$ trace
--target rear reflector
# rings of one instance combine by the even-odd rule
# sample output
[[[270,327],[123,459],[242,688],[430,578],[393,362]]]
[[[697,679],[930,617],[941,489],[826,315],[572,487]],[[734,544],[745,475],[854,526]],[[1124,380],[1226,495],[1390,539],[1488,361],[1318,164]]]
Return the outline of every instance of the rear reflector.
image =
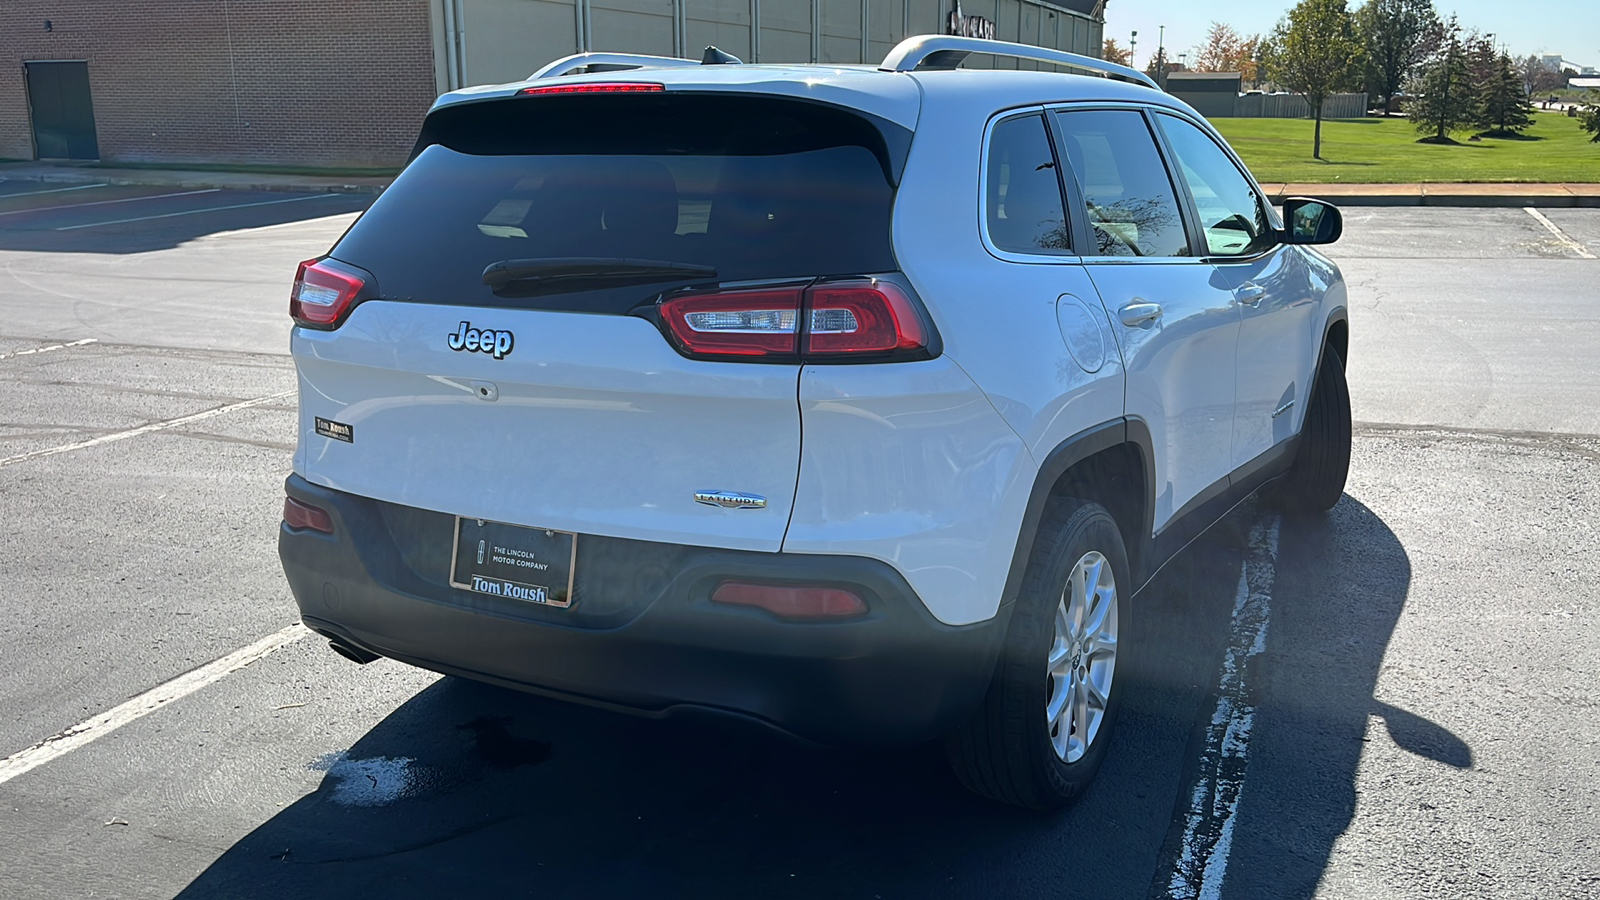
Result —
[[[798,287],[679,295],[660,304],[659,311],[675,344],[686,353],[704,357],[741,358],[802,355],[805,359],[896,356],[923,350],[928,346],[928,333],[912,301],[898,286],[886,281],[864,280],[824,283],[803,290]]]
[[[661,84],[645,83],[586,83],[580,84],[542,86],[525,88],[517,92],[521,95],[602,93],[624,93],[663,92],[665,87]]]
[[[857,594],[839,588],[753,583],[725,581],[716,588],[710,599],[717,603],[758,607],[780,617],[795,619],[840,618],[864,614],[868,610],[865,603]]]
[[[283,513],[283,520],[293,530],[307,529],[329,534],[334,532],[333,522],[328,512],[322,509],[291,498],[285,498]]]
[[[337,327],[365,285],[361,278],[329,266],[324,260],[314,259],[300,263],[291,295],[290,315],[298,324],[325,329]]]

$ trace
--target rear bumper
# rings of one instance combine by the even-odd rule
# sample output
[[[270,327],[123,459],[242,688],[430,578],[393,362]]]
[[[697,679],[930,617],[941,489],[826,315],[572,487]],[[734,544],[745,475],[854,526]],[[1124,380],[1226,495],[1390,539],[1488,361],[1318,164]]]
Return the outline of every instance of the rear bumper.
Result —
[[[332,536],[280,526],[279,555],[302,616],[312,630],[414,665],[592,705],[655,716],[698,710],[748,717],[805,739],[834,743],[917,741],[935,737],[962,723],[981,702],[997,657],[1010,610],[986,622],[953,628],[932,618],[900,573],[881,561],[864,558],[719,550],[580,536],[574,603],[570,610],[552,609],[450,588],[444,553],[453,516],[404,508],[310,484],[292,475],[285,486],[290,496],[329,511],[336,529]],[[844,586],[866,598],[870,611],[860,618],[830,623],[788,623],[760,610],[712,604],[709,597],[718,583],[729,578]],[[422,552],[422,545],[438,544],[440,553]]]

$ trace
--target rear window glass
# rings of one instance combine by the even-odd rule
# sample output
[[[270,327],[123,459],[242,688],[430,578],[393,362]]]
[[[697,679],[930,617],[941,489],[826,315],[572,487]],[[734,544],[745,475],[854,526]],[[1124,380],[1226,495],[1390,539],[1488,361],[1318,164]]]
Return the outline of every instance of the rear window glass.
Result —
[[[373,272],[382,297],[437,303],[623,311],[675,283],[536,297],[498,297],[481,281],[485,268],[500,261],[588,257],[659,261],[714,267],[720,282],[891,272],[890,217],[898,150],[910,137],[891,132],[898,127],[826,105],[744,96],[680,96],[522,97],[439,111],[429,118],[415,159],[335,247],[333,256]]]

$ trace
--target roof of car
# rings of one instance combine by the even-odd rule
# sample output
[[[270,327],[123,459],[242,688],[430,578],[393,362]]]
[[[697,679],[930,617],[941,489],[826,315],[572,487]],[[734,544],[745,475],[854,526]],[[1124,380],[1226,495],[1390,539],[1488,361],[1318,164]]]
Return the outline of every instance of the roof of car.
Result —
[[[704,90],[770,93],[812,99],[857,109],[914,129],[924,97],[992,95],[1000,108],[1038,103],[1079,101],[1083,100],[1154,103],[1183,109],[1183,103],[1165,93],[1144,86],[1096,76],[1049,71],[994,69],[919,70],[914,72],[887,72],[872,66],[813,64],[669,65],[525,80],[506,84],[477,86],[443,94],[433,108],[511,96],[527,88],[594,83],[660,83],[668,90]]]

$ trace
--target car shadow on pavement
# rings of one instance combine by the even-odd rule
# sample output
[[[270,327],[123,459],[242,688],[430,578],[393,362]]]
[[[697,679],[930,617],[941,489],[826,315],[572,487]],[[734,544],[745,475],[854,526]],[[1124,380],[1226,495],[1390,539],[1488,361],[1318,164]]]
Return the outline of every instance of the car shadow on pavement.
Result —
[[[326,773],[321,786],[230,847],[180,897],[523,896],[592,897],[1145,897],[1191,787],[1187,762],[1196,723],[1209,717],[1247,532],[1262,514],[1246,506],[1204,535],[1138,597],[1133,632],[1148,649],[1127,682],[1123,717],[1101,776],[1074,807],[1055,816],[1010,809],[967,794],[946,770],[939,748],[828,748],[801,746],[739,724],[708,720],[639,720],[571,706],[459,679],[444,678],[414,696],[341,755],[305,763]],[[1362,729],[1350,727],[1374,708],[1370,688],[1410,577],[1404,552],[1379,518],[1347,497],[1325,531],[1285,525],[1281,553],[1314,573],[1285,580],[1296,587],[1328,582],[1318,543],[1354,544],[1378,551],[1367,571],[1382,589],[1365,600],[1357,630],[1372,652],[1325,648],[1313,662],[1337,689],[1300,711],[1329,746],[1306,764],[1340,796],[1349,795]],[[1338,800],[1321,806],[1249,808],[1240,838],[1260,843],[1289,828],[1307,836],[1293,874],[1315,878],[1350,810]],[[1324,602],[1322,595],[1295,593],[1278,607]],[[1295,658],[1276,663],[1278,680],[1292,680]],[[1397,716],[1402,731],[1427,732]]]
[[[1374,698],[1389,642],[1402,613],[1411,585],[1411,564],[1403,544],[1374,512],[1347,495],[1329,515],[1285,520],[1280,533],[1278,570],[1268,645],[1253,673],[1257,711],[1222,897],[1231,898],[1297,898],[1314,896],[1338,841],[1354,821],[1358,796],[1357,774],[1365,747],[1382,739],[1446,768],[1471,768],[1474,759],[1470,747],[1446,728]]]

